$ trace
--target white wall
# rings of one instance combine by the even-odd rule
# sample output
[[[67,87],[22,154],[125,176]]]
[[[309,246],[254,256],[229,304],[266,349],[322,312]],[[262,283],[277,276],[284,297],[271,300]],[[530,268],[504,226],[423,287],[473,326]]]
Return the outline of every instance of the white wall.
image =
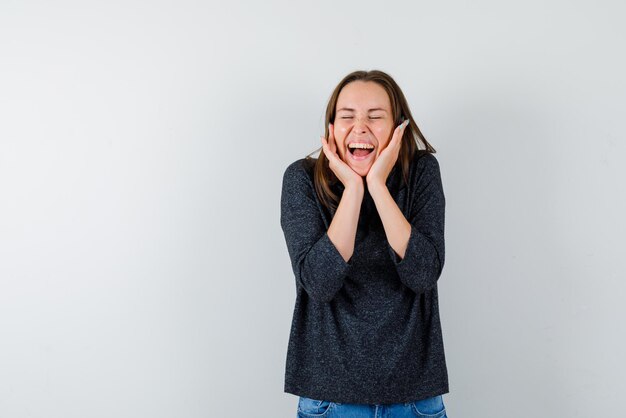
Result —
[[[440,281],[440,304],[451,391],[444,397],[449,417],[523,417],[529,413],[567,418],[615,415],[626,387],[626,334],[620,321],[626,316],[624,239],[626,129],[623,124],[625,81],[623,3],[615,1],[330,2],[123,1],[2,1],[0,9],[0,417],[294,417],[297,397],[282,392],[286,350],[296,287],[279,221],[281,178],[286,165],[318,148],[326,102],[338,80],[354,69],[380,69],[392,75],[404,90],[418,125],[437,150],[446,196],[446,265]]]

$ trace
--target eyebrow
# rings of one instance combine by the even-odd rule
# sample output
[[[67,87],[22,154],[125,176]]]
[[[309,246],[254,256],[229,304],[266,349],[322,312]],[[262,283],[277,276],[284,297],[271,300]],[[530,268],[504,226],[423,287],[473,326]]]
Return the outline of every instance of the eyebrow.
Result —
[[[368,112],[377,111],[382,111],[387,112],[385,109],[381,108],[372,108],[368,110]],[[337,112],[342,111],[352,111],[352,112],[356,109],[351,108],[347,108],[345,107],[337,110]]]

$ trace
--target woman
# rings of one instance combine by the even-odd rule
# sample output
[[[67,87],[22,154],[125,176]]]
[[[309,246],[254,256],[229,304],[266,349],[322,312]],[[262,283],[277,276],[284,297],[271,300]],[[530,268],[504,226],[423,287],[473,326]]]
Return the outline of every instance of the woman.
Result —
[[[445,201],[436,152],[416,126],[402,91],[389,75],[381,71],[354,71],[337,85],[327,105],[325,135],[321,138],[322,150],[317,159],[308,156],[291,163],[284,172],[281,199],[281,222],[296,282],[296,299],[286,361],[285,391],[299,396],[298,417],[446,417],[442,395],[449,392],[447,371],[439,315],[437,285],[444,263],[444,221]]]

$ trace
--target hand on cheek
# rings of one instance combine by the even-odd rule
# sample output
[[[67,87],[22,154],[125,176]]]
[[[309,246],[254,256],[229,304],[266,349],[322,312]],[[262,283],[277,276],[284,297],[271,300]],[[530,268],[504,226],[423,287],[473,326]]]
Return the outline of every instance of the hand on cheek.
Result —
[[[389,174],[397,161],[402,139],[405,129],[409,122],[408,119],[395,128],[392,138],[384,148],[380,150],[366,177],[366,179],[368,186],[379,185],[385,185]]]
[[[363,178],[351,168],[343,159],[346,156],[342,157],[337,153],[337,143],[334,134],[334,126],[329,123],[329,138],[327,139],[322,136],[321,137],[323,151],[329,162],[329,167],[346,188],[356,186],[363,185]],[[345,154],[345,148],[340,152]]]

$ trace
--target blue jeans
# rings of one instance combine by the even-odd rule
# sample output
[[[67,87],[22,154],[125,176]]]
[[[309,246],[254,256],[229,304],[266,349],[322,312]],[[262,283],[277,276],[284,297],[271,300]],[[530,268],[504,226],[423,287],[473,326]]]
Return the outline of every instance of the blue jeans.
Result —
[[[390,404],[354,404],[333,402],[324,400],[317,400],[301,396],[299,397],[297,417],[300,418],[415,418],[447,418],[442,395],[436,396],[411,402]]]

